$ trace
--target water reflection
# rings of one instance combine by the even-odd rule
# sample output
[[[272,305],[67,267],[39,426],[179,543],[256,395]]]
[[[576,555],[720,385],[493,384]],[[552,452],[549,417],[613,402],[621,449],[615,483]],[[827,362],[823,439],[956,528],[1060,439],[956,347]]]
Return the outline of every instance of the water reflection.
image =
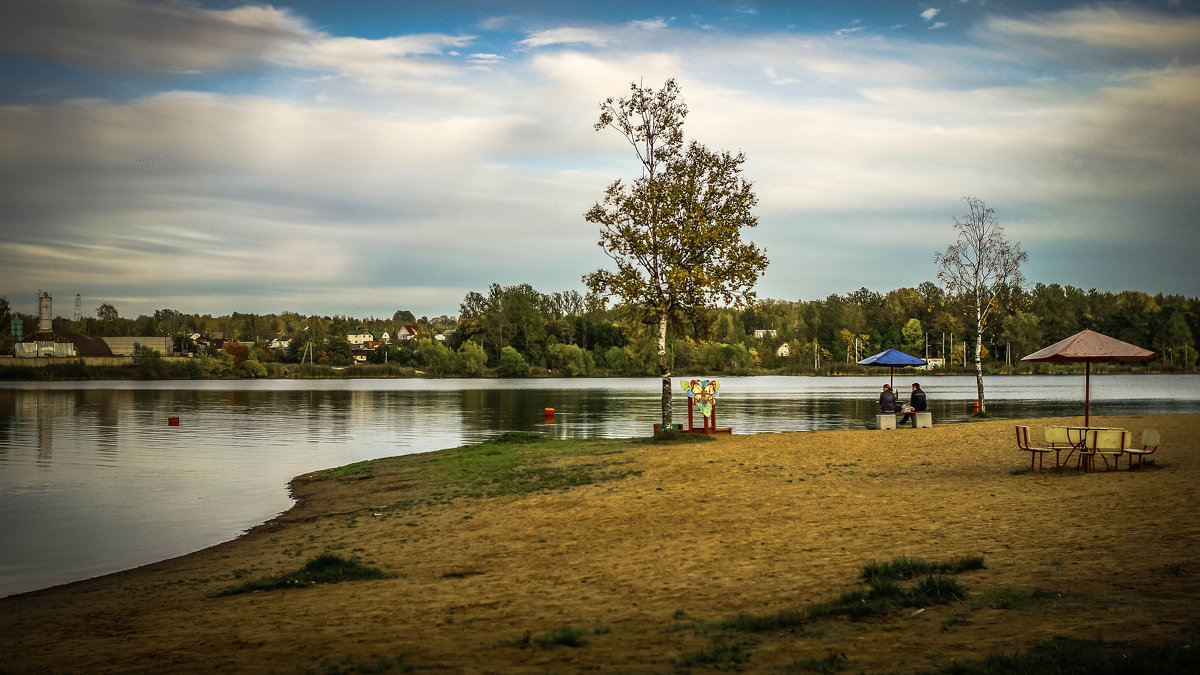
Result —
[[[0,596],[159,560],[225,540],[289,507],[285,484],[294,475],[365,459],[451,447],[513,430],[537,430],[559,438],[648,436],[659,417],[659,382],[649,378],[633,380],[369,380],[329,381],[0,383]],[[879,378],[761,378],[724,378],[717,409],[720,425],[744,433],[863,428],[873,423]],[[1093,415],[1199,411],[1200,376],[1101,376],[1092,378]],[[1082,415],[1082,376],[988,378],[989,412],[1001,417]],[[967,420],[975,393],[974,378],[941,377],[925,383],[936,425]],[[676,396],[675,421],[686,421],[686,397]],[[545,407],[557,410],[551,421],[542,414]],[[180,417],[180,427],[166,424],[170,416]]]

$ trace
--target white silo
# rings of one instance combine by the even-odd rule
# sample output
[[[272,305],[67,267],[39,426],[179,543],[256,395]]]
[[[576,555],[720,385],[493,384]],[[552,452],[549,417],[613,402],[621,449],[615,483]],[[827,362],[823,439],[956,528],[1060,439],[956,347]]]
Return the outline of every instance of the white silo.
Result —
[[[52,331],[52,299],[49,293],[44,291],[40,291],[39,300],[39,331]]]

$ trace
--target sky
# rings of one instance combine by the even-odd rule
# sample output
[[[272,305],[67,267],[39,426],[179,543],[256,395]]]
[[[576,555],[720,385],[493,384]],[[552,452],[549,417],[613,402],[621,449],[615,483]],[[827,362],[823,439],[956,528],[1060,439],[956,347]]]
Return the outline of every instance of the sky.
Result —
[[[759,298],[808,301],[865,287],[881,292],[936,279],[935,253],[951,244],[968,195],[986,201],[1007,235],[1027,252],[1026,280],[1113,291],[1136,290],[1200,296],[1200,222],[1200,0],[1082,3],[1041,0],[587,2],[478,0],[245,3],[237,0],[8,0],[0,4],[0,291],[18,312],[36,313],[39,290],[53,294],[55,315],[70,316],[78,293],[86,317],[107,302],[128,318],[166,308],[201,314],[294,312],[359,317],[456,314],[466,293],[527,282],[543,293],[579,290],[583,274],[610,264],[584,214],[612,181],[640,175],[631,147],[614,131],[594,131],[601,100],[676,78],[688,108],[684,135],[714,149],[745,152],[744,174],[756,189],[758,226],[742,235],[764,248],[771,262],[756,288]]]

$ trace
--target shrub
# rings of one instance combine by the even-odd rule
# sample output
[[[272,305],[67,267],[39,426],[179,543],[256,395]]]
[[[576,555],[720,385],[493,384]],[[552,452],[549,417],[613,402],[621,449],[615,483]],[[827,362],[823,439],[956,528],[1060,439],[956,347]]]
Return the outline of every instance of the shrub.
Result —
[[[510,346],[506,346],[501,351],[499,362],[498,371],[499,375],[503,377],[528,377],[531,371],[530,367],[523,356],[514,348]]]

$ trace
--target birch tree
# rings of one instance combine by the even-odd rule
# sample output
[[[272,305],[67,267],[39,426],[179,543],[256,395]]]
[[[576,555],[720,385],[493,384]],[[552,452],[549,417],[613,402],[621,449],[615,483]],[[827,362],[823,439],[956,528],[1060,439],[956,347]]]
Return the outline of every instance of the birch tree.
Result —
[[[954,227],[958,238],[943,252],[935,254],[935,262],[940,268],[936,276],[950,293],[965,296],[973,312],[975,329],[974,358],[980,414],[986,414],[982,360],[983,333],[992,319],[998,296],[1007,288],[1024,286],[1024,279],[1019,266],[1027,260],[1027,256],[1018,243],[1008,241],[995,217],[994,210],[977,197],[963,197],[969,209],[960,219],[956,217]]]
[[[757,226],[752,210],[757,201],[750,183],[741,176],[744,155],[712,151],[695,141],[685,145],[681,126],[688,111],[672,78],[658,91],[631,83],[629,97],[609,98],[600,104],[601,115],[594,126],[597,131],[614,129],[631,145],[640,165],[641,176],[629,182],[618,180],[609,185],[602,200],[585,213],[586,220],[600,226],[600,246],[616,265],[616,270],[599,269],[582,277],[589,290],[603,297],[615,296],[647,313],[657,326],[657,354],[662,383],[662,433],[671,430],[672,380],[666,349],[669,320],[689,310],[720,304],[742,306],[754,301],[753,287],[769,263],[762,249],[741,239],[741,229]]]

